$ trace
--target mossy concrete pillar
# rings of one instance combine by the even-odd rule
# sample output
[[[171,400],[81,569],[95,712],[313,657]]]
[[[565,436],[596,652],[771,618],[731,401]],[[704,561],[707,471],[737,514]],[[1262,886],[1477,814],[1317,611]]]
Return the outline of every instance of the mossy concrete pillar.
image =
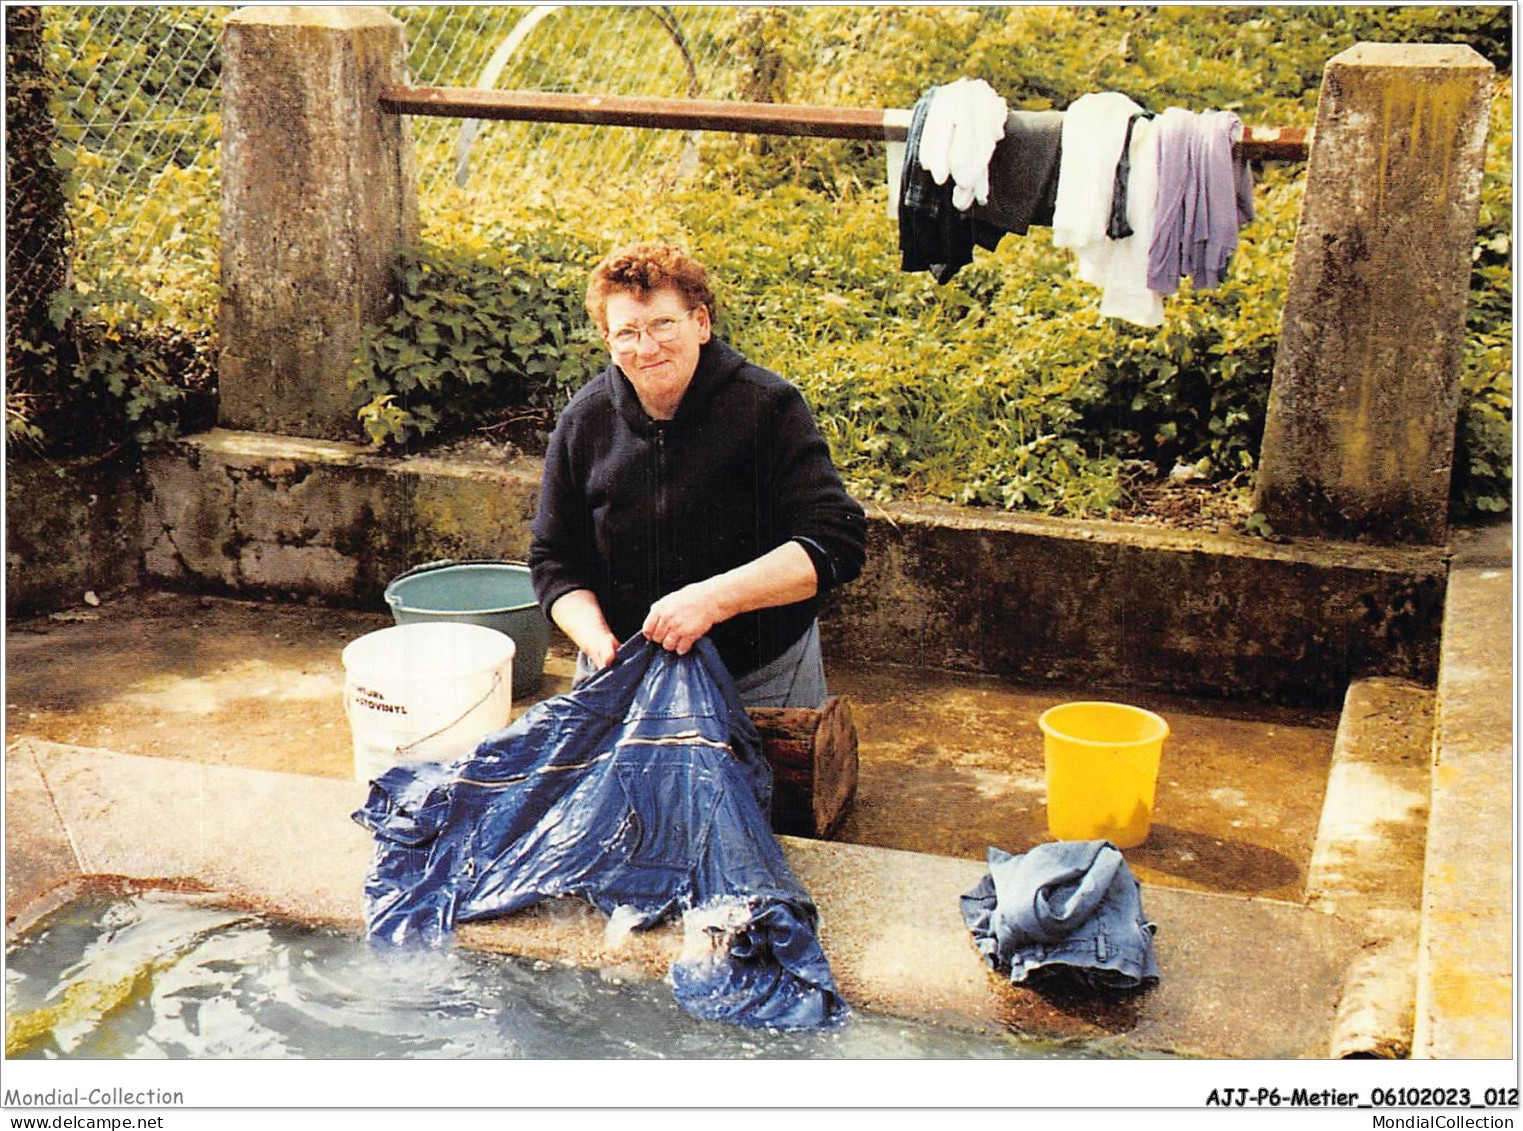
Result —
[[[406,56],[401,24],[378,7],[246,7],[228,18],[223,44],[222,215],[219,424],[231,428],[331,439],[353,438],[358,430],[345,379],[365,323],[383,320],[391,312],[391,269],[396,249],[417,240],[418,224],[411,136],[405,118],[381,112],[378,97],[383,87],[406,82]]]
[[[1283,533],[1383,542],[1438,543],[1444,539],[1464,338],[1464,321],[1487,132],[1492,66],[1467,46],[1360,44],[1333,57],[1325,70],[1269,403],[1258,484],[1258,508]]]

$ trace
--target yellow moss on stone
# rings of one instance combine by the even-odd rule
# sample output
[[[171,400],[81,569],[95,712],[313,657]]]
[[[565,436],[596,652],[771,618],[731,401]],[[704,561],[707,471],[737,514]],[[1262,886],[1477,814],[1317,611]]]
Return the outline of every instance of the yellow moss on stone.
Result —
[[[153,964],[145,964],[108,983],[82,979],[68,984],[55,1003],[6,1017],[5,1056],[14,1057],[33,1051],[60,1029],[81,1025],[95,1027],[109,1015],[139,1002],[150,992],[155,968]]]

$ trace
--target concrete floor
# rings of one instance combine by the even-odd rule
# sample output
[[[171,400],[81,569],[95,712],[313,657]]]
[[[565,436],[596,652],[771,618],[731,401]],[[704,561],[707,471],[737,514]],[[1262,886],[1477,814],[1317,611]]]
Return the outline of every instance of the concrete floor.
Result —
[[[957,897],[980,877],[989,844],[1017,853],[1046,838],[1039,713],[1054,702],[1105,695],[1101,688],[1023,690],[994,679],[831,666],[832,689],[853,699],[862,764],[856,802],[837,845],[784,838],[785,857],[821,907],[822,939],[848,1001],[882,1012],[1199,1055],[1258,1058],[1312,1057],[1404,1048],[1410,1040],[1411,956],[1383,957],[1415,934],[1415,908],[1393,916],[1384,898],[1353,900],[1379,866],[1391,869],[1393,844],[1410,842],[1420,872],[1423,810],[1365,812],[1364,790],[1329,789],[1350,750],[1338,714],[1120,695],[1162,713],[1170,723],[1151,838],[1126,854],[1144,883],[1146,910],[1159,927],[1160,986],[1137,999],[1071,1001],[1008,984],[981,967],[957,911]],[[353,777],[340,654],[346,642],[391,623],[388,614],[140,591],[8,626],[6,676],[7,917],[32,911],[72,876],[182,877],[303,919],[354,924],[370,840],[347,816],[365,793]],[[658,978],[680,943],[680,929],[653,932],[633,953],[609,956],[598,917],[583,907],[529,912],[461,929],[465,944],[587,964],[628,963]],[[552,647],[541,696],[566,690],[573,664],[569,650]],[[182,821],[156,818],[183,797],[197,799]],[[923,915],[883,919],[883,906],[919,906]]]
[[[821,907],[823,942],[849,1001],[882,1012],[1213,1057],[1423,1056],[1454,1059],[1511,1055],[1511,851],[1497,851],[1512,805],[1510,526],[1456,540],[1439,693],[1398,680],[1356,680],[1341,712],[1308,712],[1120,694],[1170,720],[1152,837],[1126,854],[1144,882],[1146,910],[1159,927],[1160,986],[1125,1003],[1069,1002],[1003,982],[979,965],[956,911],[957,896],[981,875],[986,844],[1017,851],[1046,838],[1038,713],[1056,701],[1107,694],[1100,688],[1022,690],[994,679],[832,666],[833,689],[852,698],[861,739],[861,784],[840,845],[783,838],[784,855]],[[7,626],[6,672],[6,918],[23,918],[95,876],[180,877],[303,919],[358,925],[356,896],[371,851],[367,836],[347,817],[365,788],[354,782],[339,652],[348,640],[391,623],[387,614],[139,591]],[[633,954],[608,955],[597,915],[534,911],[461,929],[465,944],[597,965],[630,962],[657,978],[681,942],[678,928],[653,932]],[[570,654],[553,648],[541,695],[569,686]],[[186,820],[162,820],[184,797],[197,800]],[[883,918],[883,906],[923,907],[922,916]]]
[[[389,615],[298,605],[261,603],[148,591],[11,625],[7,631],[6,741],[27,738],[198,763],[346,778],[353,774],[339,653],[346,642],[391,623]],[[830,666],[832,689],[851,698],[859,731],[861,768],[857,800],[838,838],[846,842],[982,861],[989,844],[1017,853],[1046,838],[1042,740],[1035,720],[1045,708],[1068,699],[1107,697],[1101,688],[1024,690],[993,678]],[[1122,693],[1113,696],[1158,711],[1170,722],[1150,838],[1126,855],[1144,882],[1178,888],[1301,901],[1333,751],[1337,713],[1254,707]],[[563,646],[553,647],[539,695],[557,694],[569,686],[571,655]]]

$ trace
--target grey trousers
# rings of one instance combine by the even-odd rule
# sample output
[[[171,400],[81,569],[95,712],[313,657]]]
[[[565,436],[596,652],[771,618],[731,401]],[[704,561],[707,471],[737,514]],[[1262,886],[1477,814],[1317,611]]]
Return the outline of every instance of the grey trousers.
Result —
[[[828,696],[821,650],[818,623],[814,621],[796,642],[770,663],[735,680],[742,703],[748,707],[796,707],[819,708]],[[573,688],[595,673],[585,654],[579,653],[573,679]]]

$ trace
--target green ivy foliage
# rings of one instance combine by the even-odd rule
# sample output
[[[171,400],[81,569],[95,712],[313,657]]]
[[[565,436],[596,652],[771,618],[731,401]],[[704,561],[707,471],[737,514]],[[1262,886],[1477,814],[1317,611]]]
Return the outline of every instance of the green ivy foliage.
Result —
[[[221,65],[220,38],[221,16],[233,10],[185,6],[80,6],[50,14],[55,26],[50,39],[60,80],[57,110],[61,136],[94,152],[109,151],[125,175],[124,186],[140,171],[156,171],[168,160],[187,165],[218,139],[217,114],[204,112],[205,106],[216,108]]]
[[[429,245],[402,252],[396,270],[397,311],[383,326],[369,328],[348,382],[358,405],[358,417],[375,446],[401,447],[430,436],[449,436],[519,416],[548,424],[588,374],[594,344],[579,324],[586,249],[569,260],[538,254],[536,247],[517,244],[460,254]]]
[[[1093,380],[1077,396],[1083,426],[1132,459],[1146,460],[1164,471],[1188,464],[1192,477],[1231,480],[1255,469],[1262,432],[1302,189],[1301,177],[1273,169],[1255,190],[1256,220],[1242,231],[1227,280],[1217,288],[1199,293],[1183,282],[1181,292],[1167,300],[1165,325],[1146,331],[1114,320],[1096,346],[1102,357]]]
[[[1504,513],[1510,509],[1512,493],[1513,236],[1512,161],[1512,91],[1510,78],[1499,85],[1494,94],[1467,316],[1467,334],[1451,496],[1451,513],[1461,517]]]
[[[8,299],[14,332],[7,336],[6,437],[25,451],[61,456],[145,449],[172,437],[187,425],[205,427],[213,420],[216,356],[212,330],[216,297],[218,216],[216,91],[220,18],[205,8],[80,7],[7,9],[7,31],[20,30],[29,59],[8,50],[7,161],[25,174],[8,176]],[[30,224],[20,240],[18,201],[22,211],[53,212],[51,226]]]
[[[146,322],[166,322],[190,332],[210,331],[215,322],[219,248],[220,30],[229,7],[127,5],[60,7],[46,9],[49,61],[59,80],[53,110],[62,144],[54,150],[69,175],[69,216],[75,235],[73,270],[76,290],[98,302],[109,292],[133,291],[141,308],[132,315]]]

